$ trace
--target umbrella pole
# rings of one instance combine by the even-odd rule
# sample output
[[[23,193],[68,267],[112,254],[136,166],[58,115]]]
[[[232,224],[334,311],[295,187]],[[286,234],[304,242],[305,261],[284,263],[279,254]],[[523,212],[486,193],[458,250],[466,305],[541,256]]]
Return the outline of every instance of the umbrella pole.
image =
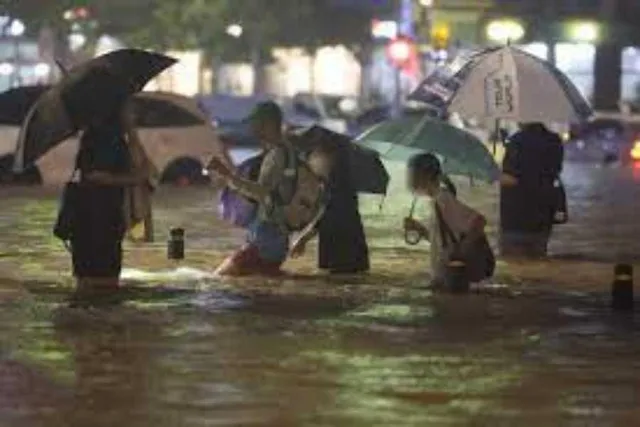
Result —
[[[500,138],[500,133],[501,135],[500,128],[500,121],[501,120],[497,119],[495,121],[494,128],[493,145],[492,149],[494,157],[497,155],[497,144]]]

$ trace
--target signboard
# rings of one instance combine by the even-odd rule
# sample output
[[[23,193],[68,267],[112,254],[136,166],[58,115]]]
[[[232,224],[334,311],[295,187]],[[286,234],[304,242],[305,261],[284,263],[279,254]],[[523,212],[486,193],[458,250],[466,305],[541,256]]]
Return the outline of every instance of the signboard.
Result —
[[[503,71],[497,71],[486,76],[484,83],[485,89],[485,102],[486,116],[493,117],[510,117],[516,113],[516,105],[515,82],[512,75]]]

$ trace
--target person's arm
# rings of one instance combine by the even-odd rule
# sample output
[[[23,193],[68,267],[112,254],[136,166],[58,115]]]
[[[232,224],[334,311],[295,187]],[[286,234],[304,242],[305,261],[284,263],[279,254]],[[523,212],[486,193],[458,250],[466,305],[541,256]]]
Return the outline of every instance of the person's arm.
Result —
[[[225,183],[231,188],[237,191],[243,195],[261,204],[265,204],[268,202],[271,192],[261,184],[248,179],[246,179],[237,174],[231,174],[225,177]]]
[[[137,131],[134,125],[133,118],[127,110],[122,117],[122,124],[125,138],[127,142],[127,148],[130,160],[129,172],[119,172],[117,173],[99,170],[88,173],[87,178],[89,181],[103,185],[127,187],[128,186],[134,186],[142,184],[150,179],[151,171],[150,165],[143,148]]]
[[[317,236],[318,232],[318,224],[322,218],[326,210],[326,206],[323,206],[319,211],[311,222],[303,229],[298,237],[293,244],[290,250],[290,255],[293,259],[304,255],[306,249],[306,245]]]
[[[520,159],[518,136],[515,136],[506,146],[505,155],[502,164],[502,172],[500,180],[500,184],[505,187],[512,187],[518,185],[519,181]]]
[[[208,167],[210,171],[221,177],[229,187],[237,191],[243,195],[262,204],[268,204],[272,192],[277,186],[279,182],[285,166],[285,159],[283,159],[280,150],[274,150],[266,154],[261,167],[258,182],[246,179],[230,170],[223,162],[216,158],[212,159]]]
[[[103,185],[122,187],[135,186],[143,183],[147,181],[146,175],[137,172],[125,173],[125,174],[102,171],[92,171],[87,174],[86,178],[88,181]]]

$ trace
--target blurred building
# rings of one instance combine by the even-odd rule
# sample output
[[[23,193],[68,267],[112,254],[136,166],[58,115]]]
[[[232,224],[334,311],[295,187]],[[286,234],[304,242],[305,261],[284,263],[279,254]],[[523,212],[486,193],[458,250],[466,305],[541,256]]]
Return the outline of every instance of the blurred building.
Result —
[[[523,26],[526,32],[522,42],[533,46],[534,51],[545,52],[544,57],[552,61],[575,82],[587,97],[593,100],[597,108],[608,109],[617,109],[621,101],[637,99],[640,85],[640,58],[637,46],[640,46],[640,0],[538,0],[534,1],[514,0],[495,0],[496,6],[485,16],[485,22],[495,19],[517,19]]]
[[[39,52],[38,45],[36,41],[24,38],[8,37],[2,37],[0,40],[0,91],[4,91],[10,88],[22,85],[27,85],[44,83],[48,82],[51,67],[42,61]]]

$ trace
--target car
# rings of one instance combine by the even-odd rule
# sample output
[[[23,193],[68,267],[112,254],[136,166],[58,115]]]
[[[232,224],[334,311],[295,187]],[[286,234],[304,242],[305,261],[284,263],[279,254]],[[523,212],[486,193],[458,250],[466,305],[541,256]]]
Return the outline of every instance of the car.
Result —
[[[338,133],[346,133],[348,130],[348,123],[357,113],[358,105],[357,100],[353,97],[327,94],[323,94],[304,92],[298,92],[291,99],[283,103],[285,119],[288,123],[304,127],[315,125],[319,125]]]
[[[571,127],[565,146],[565,158],[570,161],[589,162],[608,164],[620,162],[625,163],[632,161],[640,161],[640,117],[632,116],[597,114],[594,119],[587,123]]]

